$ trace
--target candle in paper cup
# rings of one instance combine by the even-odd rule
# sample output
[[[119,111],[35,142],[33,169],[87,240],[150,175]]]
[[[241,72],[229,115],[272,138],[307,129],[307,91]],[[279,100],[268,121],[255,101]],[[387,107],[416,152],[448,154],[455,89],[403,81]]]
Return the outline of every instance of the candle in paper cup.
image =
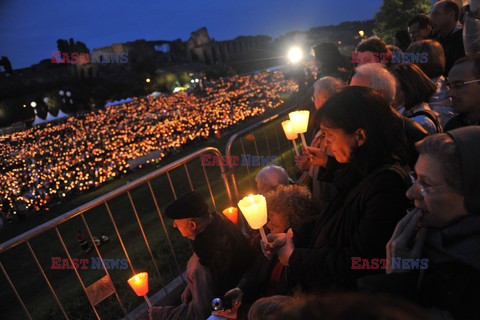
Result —
[[[294,129],[294,127],[291,121],[292,120],[286,120],[281,123],[285,134],[288,141],[289,140],[294,140],[298,138],[298,134]]]
[[[238,209],[235,207],[231,207],[224,209],[222,212],[229,220],[236,224],[238,221]]]
[[[265,197],[262,195],[249,195],[238,202],[238,206],[243,214],[248,223],[252,229],[259,229],[263,227],[267,222],[267,209]]]
[[[127,281],[131,287],[138,296],[145,296],[148,292],[148,273],[146,272],[136,274]]]
[[[309,116],[310,112],[307,110],[300,110],[298,111],[294,111],[289,113],[289,117],[292,123],[294,131],[297,133],[303,133],[307,132],[308,126]]]

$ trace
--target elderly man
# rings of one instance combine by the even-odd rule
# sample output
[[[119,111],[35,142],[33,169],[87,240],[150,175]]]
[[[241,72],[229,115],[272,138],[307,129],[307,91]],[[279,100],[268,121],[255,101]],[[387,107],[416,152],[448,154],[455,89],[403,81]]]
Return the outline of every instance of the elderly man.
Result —
[[[318,177],[324,174],[324,169],[318,165],[314,165],[311,158],[308,153],[300,156],[296,156],[295,160],[297,168],[298,168],[304,172],[298,180],[299,183],[309,186],[312,192],[312,196],[319,206],[323,206],[327,204],[329,200],[333,197],[335,191],[330,184],[322,183]],[[319,131],[320,122],[318,117],[319,113],[318,112],[329,97],[335,92],[341,88],[345,87],[345,83],[339,79],[329,76],[317,80],[314,84],[314,90],[312,100],[314,103],[316,111],[314,121],[315,129],[314,127],[315,134],[310,146],[317,148],[324,148],[324,135],[320,129]]]
[[[360,287],[365,291],[382,292],[407,298],[432,311],[438,318],[447,319],[480,319],[480,308],[478,308],[478,298],[480,294],[480,151],[477,144],[480,139],[480,127],[470,126],[427,137],[416,145],[420,155],[411,176],[413,184],[407,192],[407,197],[413,200],[416,208],[397,224],[396,228],[387,246],[387,275],[368,277],[359,280]],[[394,263],[401,260],[410,261],[423,261],[424,265],[421,269],[413,263]]]
[[[436,40],[441,43],[444,49],[445,58],[446,62],[444,75],[447,75],[455,62],[457,60],[465,55],[464,45],[462,33],[462,25],[459,23],[460,9],[457,3],[452,0],[443,0],[436,3],[431,13],[431,19],[433,28],[436,35],[435,41]]]
[[[454,111],[459,114],[455,116],[445,125],[445,132],[453,129],[470,125],[480,125],[480,54],[477,55],[463,58],[457,61],[450,71],[448,80],[450,89],[449,94],[452,99],[453,107]]]
[[[182,304],[175,306],[154,307],[150,312],[150,319],[167,319],[171,320],[178,319],[205,319],[211,314],[211,302],[214,297],[222,297],[224,292],[236,285],[254,258],[251,248],[246,239],[237,227],[231,222],[215,212],[211,213],[201,194],[193,191],[183,195],[166,207],[164,215],[174,220],[173,226],[178,229],[182,236],[191,240],[194,253],[189,260],[186,268],[187,286],[181,296]]]

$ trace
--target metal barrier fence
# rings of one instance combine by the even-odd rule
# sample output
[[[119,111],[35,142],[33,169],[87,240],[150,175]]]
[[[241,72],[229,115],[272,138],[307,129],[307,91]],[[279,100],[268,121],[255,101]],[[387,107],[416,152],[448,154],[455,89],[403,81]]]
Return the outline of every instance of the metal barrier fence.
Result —
[[[5,310],[0,310],[3,318],[21,319],[23,313],[13,310],[16,299],[24,312],[25,318],[74,318],[80,314],[85,318],[119,318],[127,315],[140,301],[127,285],[126,280],[138,271],[148,271],[153,277],[150,282],[152,289],[165,290],[166,281],[182,274],[182,269],[191,253],[188,242],[167,226],[161,212],[164,206],[182,192],[194,190],[209,194],[210,207],[221,210],[220,205],[231,205],[233,200],[228,181],[226,168],[220,161],[219,166],[196,168],[191,174],[187,164],[200,164],[199,157],[205,153],[211,153],[215,156],[222,157],[221,151],[212,147],[206,147],[146,175],[35,228],[0,245],[0,269],[11,290],[3,289],[0,303]],[[74,256],[84,256],[93,248],[96,258],[100,258],[101,266],[98,270],[84,270],[78,267],[79,258]],[[110,269],[105,263],[120,256],[129,263],[126,269]],[[110,240],[99,246],[95,245],[94,235],[111,230]],[[69,270],[53,270],[52,257],[60,257],[65,254],[61,267],[78,266]],[[89,250],[79,246],[85,230],[88,236]],[[217,170],[217,179],[211,180],[208,175]],[[34,249],[43,246],[41,251]],[[176,185],[175,180],[183,182]]]
[[[290,176],[293,177],[295,173],[294,153],[291,141],[286,140],[281,124],[282,121],[288,119],[288,113],[299,108],[292,106],[262,121],[256,123],[232,135],[229,139],[226,146],[225,153],[228,160],[233,156],[239,156],[248,154],[257,156],[274,156],[278,157],[278,165],[286,169]],[[244,195],[248,193],[255,193],[256,185],[254,178],[256,173],[262,166],[253,166],[247,161],[236,167],[230,160],[228,163],[229,170],[228,174],[231,181],[235,200],[237,201]]]

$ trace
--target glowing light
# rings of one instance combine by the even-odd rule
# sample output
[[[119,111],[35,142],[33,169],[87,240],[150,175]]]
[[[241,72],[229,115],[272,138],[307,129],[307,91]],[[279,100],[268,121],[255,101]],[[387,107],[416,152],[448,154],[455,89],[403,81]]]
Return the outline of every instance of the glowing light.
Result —
[[[297,63],[301,61],[303,57],[303,53],[301,49],[298,47],[292,47],[288,52],[288,59],[289,59],[291,63]]]

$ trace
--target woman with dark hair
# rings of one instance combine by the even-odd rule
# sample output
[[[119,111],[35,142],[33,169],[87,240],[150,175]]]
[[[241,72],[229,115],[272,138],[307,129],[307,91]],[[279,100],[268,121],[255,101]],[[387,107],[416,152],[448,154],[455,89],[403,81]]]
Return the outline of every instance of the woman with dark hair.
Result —
[[[397,87],[395,100],[393,104],[396,109],[403,115],[415,121],[424,127],[430,134],[437,133],[442,131],[440,121],[436,113],[429,107],[428,102],[436,90],[436,86],[417,65],[410,63],[401,63],[390,66],[390,70],[397,80]]]
[[[384,96],[370,88],[352,86],[332,95],[322,108],[321,128],[325,133],[326,145],[329,151],[342,166],[331,177],[331,182],[337,189],[337,194],[319,215],[313,217],[303,224],[300,229],[285,233],[268,235],[269,244],[263,244],[264,253],[268,256],[276,252],[280,262],[287,267],[287,278],[291,287],[299,285],[304,289],[323,290],[334,288],[352,289],[356,287],[355,280],[363,275],[382,272],[379,270],[360,270],[352,269],[352,258],[385,258],[384,248],[397,222],[405,215],[408,202],[405,196],[408,180],[406,170],[403,165],[406,161],[405,141],[397,132],[401,132],[402,120],[389,106]],[[307,148],[312,153],[315,163],[328,167],[328,157],[318,149]]]

